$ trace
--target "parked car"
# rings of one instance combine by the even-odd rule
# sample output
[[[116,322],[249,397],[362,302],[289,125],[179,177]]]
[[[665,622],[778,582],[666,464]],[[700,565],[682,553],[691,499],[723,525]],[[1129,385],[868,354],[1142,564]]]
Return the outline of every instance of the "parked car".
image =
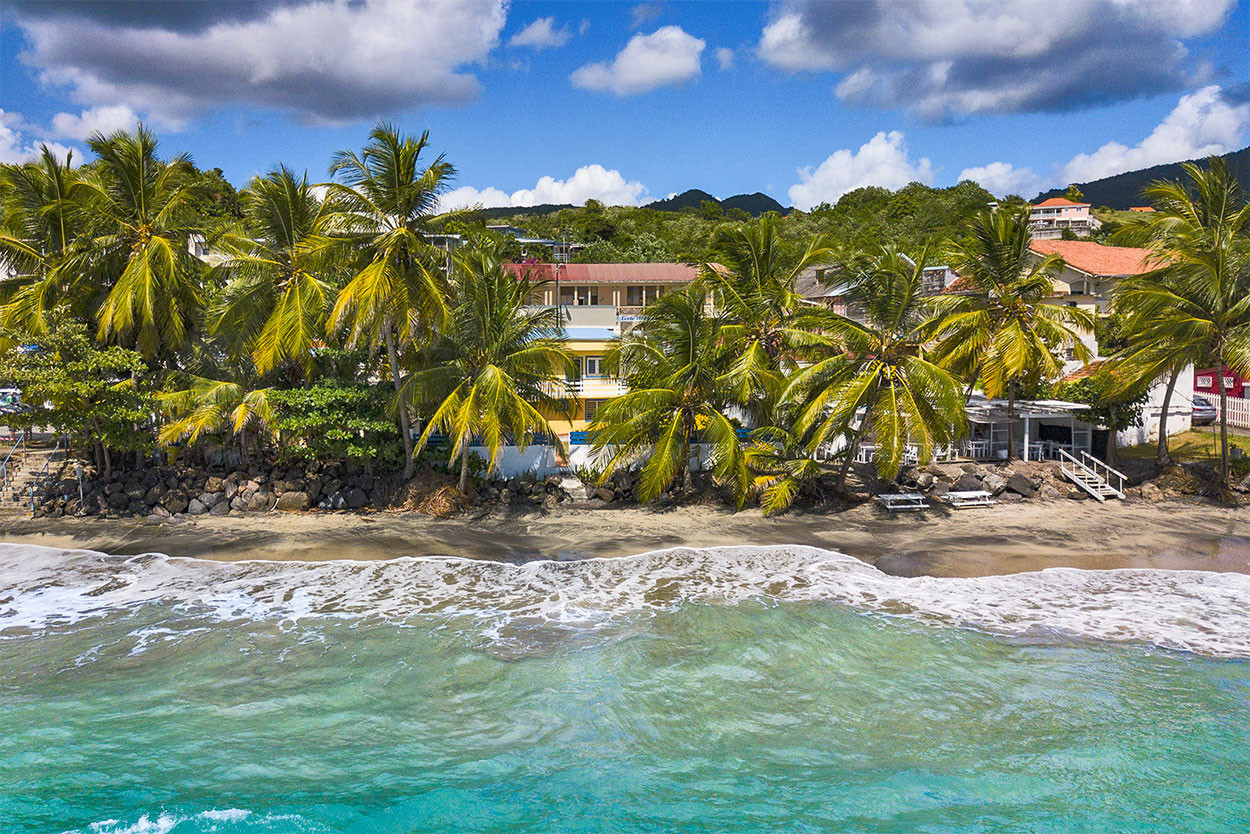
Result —
[[[1192,410],[1191,421],[1192,425],[1199,426],[1209,425],[1215,422],[1217,415],[1217,411],[1213,403],[1204,397],[1195,395],[1192,399]]]
[[[16,388],[0,388],[0,414],[16,414],[25,413],[33,410],[32,406],[22,402],[21,397],[21,390]]]

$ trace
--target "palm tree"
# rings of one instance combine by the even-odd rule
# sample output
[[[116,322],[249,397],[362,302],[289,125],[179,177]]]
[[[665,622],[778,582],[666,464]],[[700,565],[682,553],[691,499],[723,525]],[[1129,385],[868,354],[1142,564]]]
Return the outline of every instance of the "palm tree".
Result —
[[[761,507],[766,516],[786,511],[805,491],[809,491],[826,468],[819,458],[815,449],[795,430],[784,427],[793,423],[788,420],[777,420],[778,425],[764,425],[751,432],[752,443],[746,450],[746,463],[753,477],[752,490],[759,494]]]
[[[814,236],[798,260],[786,255],[777,218],[765,218],[754,224],[719,232],[710,247],[720,263],[704,262],[699,265],[700,280],[707,288],[723,318],[721,336],[733,354],[724,376],[738,403],[745,406],[758,398],[778,395],[786,372],[793,369],[796,351],[811,343],[810,333],[796,325],[796,315],[803,310],[804,300],[795,291],[797,276],[813,265],[832,260],[834,253],[826,236]]]
[[[332,216],[327,203],[319,198],[305,176],[299,177],[282,165],[274,171],[253,181],[244,194],[246,226],[231,228],[215,238],[215,245],[227,258],[213,270],[230,278],[211,316],[210,332],[230,338],[234,357],[249,355],[261,377],[285,362],[297,367],[305,377],[311,368],[314,347],[323,336],[336,274],[336,241],[329,232]]]
[[[225,430],[238,439],[244,463],[248,460],[249,429],[255,438],[270,433],[273,420],[273,412],[268,399],[269,388],[255,388],[236,382],[194,376],[189,378],[187,388],[159,394],[159,400],[170,418],[158,433],[158,442],[169,446],[184,439],[193,444],[203,435]]]
[[[1128,314],[1132,344],[1123,357],[1144,378],[1155,378],[1181,362],[1213,362],[1219,368],[1230,367],[1239,373],[1250,374],[1250,206],[1223,159],[1210,158],[1205,167],[1189,162],[1183,166],[1187,182],[1157,182],[1144,191],[1156,208],[1148,222],[1124,233],[1125,240],[1150,247],[1155,269],[1117,287],[1116,301]],[[1227,420],[1221,420],[1221,477],[1227,479],[1229,472]],[[1221,416],[1227,413],[1227,393],[1223,384],[1224,373],[1219,372]]]
[[[373,129],[362,154],[344,150],[336,155],[330,172],[343,180],[329,184],[330,195],[336,204],[335,226],[361,258],[363,265],[339,294],[329,319],[332,329],[346,324],[354,341],[363,339],[386,348],[392,382],[397,394],[401,386],[400,352],[414,341],[428,336],[447,316],[444,267],[445,253],[433,245],[430,238],[438,224],[451,216],[437,214],[439,199],[448,188],[455,169],[441,155],[424,167],[419,159],[428,144],[428,131],[416,139],[383,122]],[[400,406],[398,415],[406,456],[404,478],[411,477],[414,460],[407,403]]]
[[[600,406],[590,427],[592,455],[605,460],[601,481],[623,464],[643,463],[636,494],[641,502],[652,501],[679,479],[687,489],[691,486],[690,469],[693,445],[701,441],[709,444],[715,475],[732,484],[737,494],[745,496],[751,487],[744,449],[735,428],[722,411],[732,398],[723,381],[721,321],[706,311],[707,296],[705,290],[694,286],[666,294],[645,309],[643,321],[605,356],[605,368],[625,382],[630,391]]]
[[[784,399],[801,405],[794,431],[807,436],[813,450],[840,436],[848,439],[836,484],[841,488],[861,442],[869,432],[877,448],[875,460],[879,476],[892,480],[903,464],[907,445],[917,444],[921,463],[931,460],[934,449],[954,442],[964,433],[967,419],[961,383],[952,373],[927,358],[924,350],[932,331],[931,304],[922,294],[923,274],[930,258],[927,249],[912,260],[893,247],[884,246],[841,261],[833,274],[847,289],[847,299],[859,312],[856,320],[823,309],[810,314],[824,333],[823,356],[793,376]]]
[[[1055,255],[1037,256],[1030,253],[1027,207],[980,212],[970,220],[967,236],[952,247],[948,263],[961,277],[959,291],[935,297],[936,310],[934,354],[946,368],[962,375],[972,384],[979,382],[987,398],[1008,397],[1008,456],[1014,454],[1014,403],[1018,387],[1054,379],[1063,371],[1057,352],[1065,349],[1085,363],[1093,357],[1081,334],[1094,332],[1094,316],[1086,311],[1048,302],[1054,292],[1054,277],[1062,267],[1062,259]]]
[[[62,268],[83,228],[83,214],[68,195],[79,177],[72,165],[72,151],[61,161],[45,144],[36,163],[0,165],[0,266],[7,268],[12,276],[0,284],[0,324],[36,335],[48,333],[47,313],[58,304],[66,304],[81,320],[92,317],[95,289],[80,270]]]
[[[199,180],[188,156],[182,153],[166,163],[156,157],[157,139],[141,124],[134,133],[118,131],[106,137],[97,131],[87,142],[98,158],[91,170],[70,188],[70,197],[83,208],[91,228],[83,260],[66,268],[81,268],[86,276],[108,291],[98,310],[98,337],[133,344],[148,360],[184,344],[202,304],[202,263],[189,253],[188,242],[196,220],[190,202],[195,195]]]
[[[462,494],[468,491],[470,443],[479,437],[489,451],[488,469],[494,469],[501,449],[508,441],[524,448],[534,437],[545,437],[561,444],[540,408],[556,414],[569,399],[564,376],[575,361],[565,348],[560,317],[555,307],[529,308],[526,301],[536,288],[526,275],[518,279],[504,266],[497,249],[483,247],[457,255],[450,299],[452,307],[445,326],[439,330],[432,344],[415,356],[417,369],[405,377],[397,398],[400,409],[409,405],[430,405],[434,410],[417,444],[417,452],[425,447],[434,431],[445,433],[451,442],[451,460],[460,459],[459,488]]]

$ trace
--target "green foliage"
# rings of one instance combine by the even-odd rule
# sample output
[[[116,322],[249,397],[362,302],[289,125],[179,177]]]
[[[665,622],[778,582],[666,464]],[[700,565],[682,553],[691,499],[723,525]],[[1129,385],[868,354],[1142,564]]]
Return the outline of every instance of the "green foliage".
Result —
[[[1070,201],[1079,203],[1084,202],[1084,195],[1079,186],[1075,184],[1070,184],[1067,188],[1063,196]]]
[[[354,460],[371,463],[382,469],[395,469],[403,462],[403,449],[388,412],[391,400],[391,391],[385,385],[367,385],[326,381],[307,388],[269,391],[268,400],[273,412],[272,426],[279,440],[281,458],[285,460]]]
[[[1101,366],[1094,373],[1072,381],[1061,383],[1055,387],[1055,395],[1058,399],[1090,405],[1090,410],[1077,413],[1080,418],[1116,432],[1141,424],[1145,405],[1148,399],[1148,390],[1141,386],[1126,390],[1121,379],[1105,366]]]
[[[0,379],[23,390],[23,400],[36,408],[21,419],[27,425],[50,425],[78,446],[91,446],[96,440],[113,449],[129,451],[152,448],[152,435],[135,427],[149,424],[157,404],[142,356],[135,351],[116,346],[101,346],[91,339],[84,324],[65,318],[54,319],[47,333],[32,337],[8,331],[1,335],[22,345],[0,354]]]

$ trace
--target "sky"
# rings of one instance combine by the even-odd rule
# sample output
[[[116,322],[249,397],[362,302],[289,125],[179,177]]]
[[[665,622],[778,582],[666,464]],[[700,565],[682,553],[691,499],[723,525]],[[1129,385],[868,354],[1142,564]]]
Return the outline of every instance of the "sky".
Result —
[[[383,119],[415,134],[428,129],[433,153],[444,153],[458,172],[444,207],[579,203],[642,204],[696,187],[720,197],[760,191],[802,210],[867,184],[896,189],[914,180],[939,187],[972,178],[996,194],[1023,194],[1167,162],[1238,149],[1250,143],[1250,0],[778,0],[774,2],[504,2],[497,0],[131,0],[127,2],[5,0],[0,5],[0,163],[29,160],[42,144],[89,160],[86,137],[144,123],[157,130],[162,155],[187,151],[201,168],[219,167],[237,187],[281,163],[323,181],[334,151],[362,147],[372,126]]]

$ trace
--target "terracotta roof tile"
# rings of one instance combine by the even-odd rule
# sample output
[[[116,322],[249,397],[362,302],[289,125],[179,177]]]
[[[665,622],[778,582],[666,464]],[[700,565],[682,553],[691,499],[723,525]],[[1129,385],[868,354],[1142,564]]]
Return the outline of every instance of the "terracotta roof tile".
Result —
[[[561,283],[582,284],[685,284],[694,281],[698,274],[697,267],[680,263],[599,263],[595,264],[559,264],[559,279]],[[547,263],[528,263],[524,264],[507,264],[508,268],[518,276],[528,271],[536,280],[554,280],[556,265]]]
[[[1143,248],[1109,246],[1091,241],[1069,241],[1057,240],[1033,240],[1030,244],[1030,249],[1037,254],[1056,254],[1062,257],[1066,263],[1078,270],[1094,276],[1119,276],[1134,275],[1149,271],[1152,267],[1148,261],[1150,251]]]
[[[1074,202],[1061,197],[1053,197],[1033,205],[1034,208],[1041,207],[1071,207],[1088,206],[1091,204]]]

